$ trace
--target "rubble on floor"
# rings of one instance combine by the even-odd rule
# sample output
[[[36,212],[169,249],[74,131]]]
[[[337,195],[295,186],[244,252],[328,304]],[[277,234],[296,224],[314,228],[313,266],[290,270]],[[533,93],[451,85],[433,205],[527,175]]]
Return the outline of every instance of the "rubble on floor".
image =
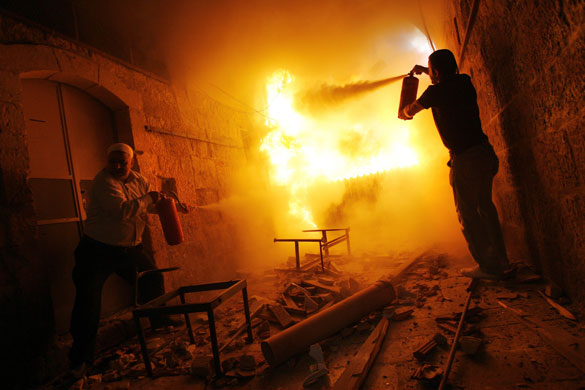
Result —
[[[209,329],[206,317],[200,314],[191,316],[196,343],[191,344],[184,327],[147,333],[148,347],[156,377],[189,378],[201,388],[302,388],[321,389],[334,387],[346,374],[365,389],[391,388],[417,389],[420,383],[435,385],[441,380],[444,364],[461,316],[467,279],[458,276],[448,255],[431,253],[407,271],[405,278],[395,286],[398,298],[390,305],[363,316],[360,320],[346,327],[277,367],[268,366],[259,347],[260,342],[332,306],[372,283],[372,275],[379,277],[384,264],[395,268],[413,255],[359,258],[347,256],[333,256],[326,259],[324,272],[315,255],[305,256],[300,272],[282,266],[268,271],[253,281],[248,281],[251,295],[249,300],[254,339],[253,344],[248,344],[241,300],[231,300],[215,310],[215,314],[223,375],[217,377],[213,368]],[[566,347],[580,352],[585,329],[578,321],[567,320],[545,301],[539,291],[558,304],[563,292],[553,286],[547,287],[542,280],[529,269],[520,268],[517,281],[483,283],[469,308],[450,379],[453,388],[484,388],[474,385],[473,380],[492,384],[492,388],[557,388],[536,386],[537,383],[564,383],[559,388],[585,388],[585,373],[559,354],[551,364],[551,354],[556,354],[540,333],[526,325],[498,303],[502,303],[512,309],[521,307],[542,319],[549,330],[563,327]],[[71,384],[68,388],[97,390],[133,387],[138,384],[156,383],[157,379],[148,378],[136,339],[131,339],[122,345],[101,355],[86,377]],[[385,322],[387,334],[380,339],[375,334]],[[359,375],[347,374],[354,363],[359,365]],[[493,369],[503,370],[502,377],[492,376]],[[378,351],[373,350],[372,338],[379,342]]]

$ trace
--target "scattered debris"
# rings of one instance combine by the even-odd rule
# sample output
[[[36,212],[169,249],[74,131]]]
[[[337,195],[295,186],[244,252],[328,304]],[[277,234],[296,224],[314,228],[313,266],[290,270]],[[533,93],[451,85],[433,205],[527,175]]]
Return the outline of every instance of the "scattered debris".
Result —
[[[411,375],[411,379],[422,381],[431,382],[435,383],[442,377],[443,371],[441,367],[434,365],[429,364],[425,364],[422,366],[417,368],[413,374]]]
[[[480,283],[480,279],[473,278],[470,282],[466,290],[468,293],[457,329],[455,335],[451,348],[444,370],[444,374],[439,385],[440,390],[444,389],[447,381],[455,355],[457,345],[462,332],[466,317],[472,297],[478,284]]]
[[[269,321],[263,320],[258,327],[257,332],[258,337],[263,340],[264,340],[270,337],[271,333],[270,332],[270,326]]]
[[[545,287],[545,291],[544,293],[549,297],[553,299],[557,299],[561,297],[563,293],[562,289],[555,283],[551,281],[549,281]]]
[[[399,309],[395,310],[391,318],[394,321],[403,321],[411,317],[414,310],[412,309]]]
[[[568,319],[575,321],[577,321],[577,318],[568,310],[564,307],[557,303],[553,300],[547,296],[541,291],[539,289],[538,293],[555,309],[556,309],[559,314]]]
[[[477,306],[467,310],[466,316],[466,322],[463,329],[464,334],[469,334],[478,332],[478,329],[473,326],[469,325],[479,322],[485,318],[482,307]],[[435,320],[438,327],[450,333],[455,334],[456,332],[457,326],[462,314],[461,312],[457,312],[450,315],[444,315],[436,317]]]
[[[382,311],[382,315],[386,318],[390,319],[394,316],[395,308],[394,306],[386,306],[388,307],[384,307]]]
[[[433,350],[439,345],[444,346],[448,345],[448,342],[444,335],[440,333],[436,333],[431,340],[428,341],[417,349],[417,350],[413,352],[413,356],[419,361],[424,361],[429,353]]]
[[[87,381],[91,386],[91,384],[100,383],[102,382],[102,374],[94,374],[96,375],[91,375],[87,377]]]
[[[402,299],[403,298],[414,298],[418,295],[406,289],[401,285],[400,285],[396,288],[397,294],[397,296]]]
[[[252,323],[252,327],[254,327],[254,317],[258,316],[264,308],[265,304],[260,304],[257,299],[250,298],[249,302],[250,308],[250,318]],[[247,329],[247,322],[244,320],[236,329],[233,334],[231,338],[227,340],[219,350],[221,353],[225,349],[237,338]]]
[[[295,323],[295,321],[285,309],[281,305],[277,304],[272,304],[268,306],[269,309],[274,315],[283,329],[287,328]]]
[[[520,296],[519,295],[518,293],[508,292],[501,292],[495,295],[497,299],[514,300],[516,299]]]
[[[236,366],[237,360],[235,357],[230,357],[226,359],[225,359],[221,362],[222,370],[225,373],[231,371]]]
[[[318,281],[319,283],[323,285],[329,286],[333,286],[335,282],[334,280],[330,278],[320,277],[319,276]]]
[[[309,295],[305,295],[304,302],[305,311],[306,315],[314,313],[319,310],[319,306]]]
[[[343,287],[336,287],[332,285],[327,285],[322,283],[309,280],[303,280],[302,284],[309,287],[313,287],[327,291],[337,295],[340,295]],[[348,287],[351,291],[352,291],[350,295],[358,291],[359,287],[356,289],[352,289]],[[350,286],[351,284],[348,280],[346,285]],[[339,283],[342,285],[346,282],[342,281]]]
[[[533,318],[527,313],[519,309],[511,307],[500,301],[497,301],[499,305],[503,307],[511,312],[526,325],[539,334],[539,336],[553,348],[573,364],[577,368],[585,374],[585,352],[583,346],[582,340],[576,338],[562,329],[553,327]]]
[[[109,370],[102,375],[102,382],[111,382],[118,381],[121,377],[118,371],[116,370]]]
[[[85,388],[86,386],[86,381],[85,377],[79,379],[75,382],[68,388],[71,390],[81,390]]]
[[[322,311],[267,339],[261,345],[262,351],[267,362],[272,366],[278,365],[313,344],[333,335],[373,311],[381,309],[394,301],[395,293],[392,283],[381,280],[371,286],[350,297],[335,304],[326,311]]]
[[[191,375],[195,377],[202,378],[207,378],[213,376],[213,371],[212,356],[208,355],[202,356],[194,356],[191,362]]]
[[[483,343],[482,339],[470,336],[462,336],[459,342],[459,346],[462,351],[468,355],[475,355]]]
[[[237,371],[239,375],[246,377],[253,376],[256,374],[256,361],[254,357],[255,356],[247,355],[246,354],[239,357],[238,363],[239,363]]]
[[[440,328],[452,334],[455,334],[457,330],[456,327],[448,323],[438,322],[437,325]]]
[[[256,362],[254,357],[250,355],[242,355],[239,360],[240,369],[244,370],[249,371],[255,370],[256,366]]]
[[[516,270],[516,275],[515,282],[520,283],[531,283],[538,282],[542,280],[542,276],[538,274],[537,274],[531,269],[528,267],[524,266]]]
[[[309,369],[310,369],[310,373],[303,382],[303,387],[310,387],[322,378],[328,375],[329,371],[325,364],[322,348],[319,344],[314,344],[310,346],[309,354],[316,362],[316,364],[312,364]]]
[[[333,387],[334,390],[349,389],[359,389],[365,380],[374,361],[380,349],[388,330],[389,322],[387,318],[383,317],[358,352],[352,359],[349,365],[339,378]]]
[[[318,310],[321,311],[322,311],[327,309],[334,305],[337,302],[334,300],[332,300],[328,302],[323,306]]]

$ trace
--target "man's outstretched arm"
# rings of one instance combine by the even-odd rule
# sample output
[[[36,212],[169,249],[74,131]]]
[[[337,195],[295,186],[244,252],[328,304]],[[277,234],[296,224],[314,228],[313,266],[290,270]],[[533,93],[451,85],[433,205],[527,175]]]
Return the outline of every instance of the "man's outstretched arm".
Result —
[[[425,108],[417,101],[414,101],[414,102],[404,107],[400,113],[400,114],[399,118],[401,119],[408,120],[413,118],[413,116]]]

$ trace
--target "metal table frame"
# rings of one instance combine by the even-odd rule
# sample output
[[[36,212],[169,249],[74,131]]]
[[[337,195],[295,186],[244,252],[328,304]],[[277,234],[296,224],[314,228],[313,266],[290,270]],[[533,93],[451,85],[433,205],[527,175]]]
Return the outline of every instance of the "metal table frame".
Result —
[[[295,251],[296,269],[299,270],[300,268],[300,259],[299,242],[314,242],[319,243],[321,266],[323,271],[324,269],[323,255],[322,246],[322,239],[284,239],[274,238],[274,242],[295,242]]]
[[[147,372],[150,377],[154,375],[149,357],[143,329],[141,323],[140,318],[160,315],[170,315],[183,314],[188,331],[191,343],[195,343],[193,332],[189,317],[189,313],[203,312],[207,313],[212,345],[213,357],[216,376],[221,375],[221,368],[220,355],[217,337],[214,314],[213,310],[241,290],[242,292],[244,306],[245,318],[247,325],[248,343],[253,342],[253,337],[247,291],[247,284],[246,280],[236,280],[232,281],[186,286],[178,288],[137,307],[133,312],[142,354]],[[187,293],[194,293],[215,290],[224,290],[212,299],[206,302],[200,303],[187,303],[185,297]],[[181,304],[164,305],[170,300],[178,296],[180,297]]]
[[[322,243],[321,245],[326,257],[330,256],[329,255],[329,248],[341,243],[341,242],[346,241],[347,247],[347,253],[351,255],[351,249],[350,245],[349,234],[350,228],[348,227],[346,228],[339,228],[321,229],[317,229],[303,230],[303,232],[321,232],[322,236]],[[328,241],[327,232],[338,232],[343,231],[346,233],[341,235],[330,241]]]
[[[299,242],[314,242],[319,244],[320,258],[322,271],[324,271],[324,251],[325,253],[325,257],[329,257],[329,248],[346,241],[348,254],[351,254],[349,235],[350,227],[345,228],[315,229],[307,230],[303,230],[303,232],[319,232],[323,235],[321,239],[291,238],[282,239],[280,238],[274,238],[274,242],[294,242],[295,246],[295,251],[296,269],[300,271],[300,259]],[[346,232],[330,241],[328,241],[327,232],[338,232],[341,231]]]

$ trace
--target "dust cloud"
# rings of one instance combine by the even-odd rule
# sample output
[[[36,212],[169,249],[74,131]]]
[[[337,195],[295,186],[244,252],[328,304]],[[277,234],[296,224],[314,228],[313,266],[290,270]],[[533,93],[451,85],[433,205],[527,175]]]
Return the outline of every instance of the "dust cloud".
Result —
[[[326,228],[349,227],[353,253],[389,254],[434,246],[463,247],[463,241],[454,208],[447,167],[448,154],[437,133],[430,112],[426,111],[407,123],[396,118],[401,84],[396,76],[408,73],[416,63],[425,65],[431,50],[426,30],[437,48],[444,47],[443,1],[421,1],[413,6],[413,1],[343,0],[307,1],[216,0],[216,1],[173,1],[161,16],[162,36],[173,80],[199,89],[220,102],[249,113],[251,126],[247,154],[248,163],[231,185],[231,196],[207,207],[219,209],[229,218],[235,229],[243,267],[274,266],[294,254],[293,244],[273,243],[273,237],[319,237],[300,230],[313,228],[304,212],[290,213],[293,204],[308,212],[316,226]],[[272,155],[260,150],[266,139],[286,125],[286,121],[277,122],[270,112],[272,102],[267,101],[266,83],[270,76],[283,68],[295,78],[289,86],[296,115],[308,124],[278,137],[291,153],[282,171],[290,175],[289,182],[276,177],[276,160],[286,157],[277,151]],[[315,162],[333,150],[357,167],[375,155],[391,156],[395,142],[406,144],[416,153],[416,164],[394,167],[383,172],[359,173],[350,178],[331,177]],[[422,74],[419,96],[430,82]],[[318,248],[307,244],[300,251],[318,253]]]

